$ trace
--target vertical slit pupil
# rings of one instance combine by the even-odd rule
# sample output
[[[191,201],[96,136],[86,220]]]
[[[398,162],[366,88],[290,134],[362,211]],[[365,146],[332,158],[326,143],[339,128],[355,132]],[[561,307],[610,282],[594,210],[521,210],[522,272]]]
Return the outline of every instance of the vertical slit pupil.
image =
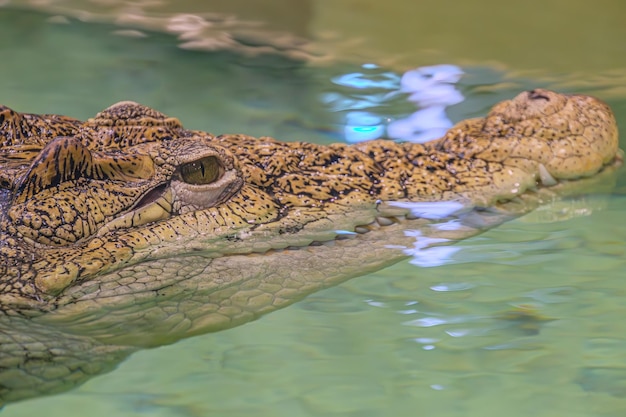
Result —
[[[217,157],[213,156],[209,156],[204,158],[191,162],[182,165],[180,169],[182,180],[187,183],[198,185],[211,183],[219,179],[221,175],[221,165]]]

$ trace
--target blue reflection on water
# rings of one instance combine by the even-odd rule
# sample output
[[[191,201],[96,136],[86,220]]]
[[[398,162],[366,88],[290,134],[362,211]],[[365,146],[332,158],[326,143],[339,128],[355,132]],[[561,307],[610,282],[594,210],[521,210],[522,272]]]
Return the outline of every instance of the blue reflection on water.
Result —
[[[362,89],[373,88],[396,89],[401,78],[393,72],[384,72],[376,74],[366,74],[359,72],[355,72],[334,77],[330,80],[335,84],[347,87]],[[379,68],[376,64],[366,64],[362,66],[365,69],[375,70]]]
[[[387,203],[390,206],[409,209],[413,216],[426,219],[443,219],[466,212],[472,209],[472,206],[468,204],[464,204],[459,201],[446,201],[424,202],[396,201],[392,201]]]
[[[369,112],[361,111],[353,111],[346,114],[346,125],[344,129],[344,133],[345,137],[348,142],[357,142],[376,139],[385,135],[385,129],[383,119]]]
[[[364,64],[361,71],[337,76],[330,79],[335,85],[345,90],[341,92],[334,91],[322,95],[321,99],[332,111],[344,113],[343,128],[345,141],[353,143],[386,137],[395,139],[420,143],[440,137],[453,125],[445,111],[446,107],[460,103],[464,98],[455,85],[463,75],[463,71],[458,67],[451,65],[440,65],[416,68],[407,72],[401,76],[389,71],[384,71],[374,64]],[[419,109],[403,118],[397,118],[398,114],[389,111],[400,99],[411,103]]]
[[[434,245],[447,244],[451,243],[449,239],[437,238],[433,238],[425,236],[418,230],[408,230],[404,232],[406,236],[414,237],[415,240],[412,248],[404,248],[403,252],[407,255],[411,257],[409,263],[422,267],[434,267],[439,266],[453,262],[452,256],[460,250],[460,247],[454,246],[432,246]]]
[[[453,262],[452,256],[460,250],[460,247],[446,246],[442,246],[450,243],[450,240],[442,238],[436,238],[425,236],[420,230],[405,230],[404,235],[415,239],[412,247],[398,247],[407,255],[411,257],[410,263],[416,265],[423,267],[434,267]],[[461,225],[458,218],[472,209],[471,205],[456,201],[422,202],[393,201],[386,203],[392,206],[408,209],[413,216],[425,219],[434,220],[447,220],[444,222],[435,224],[436,228],[443,230],[457,230]]]

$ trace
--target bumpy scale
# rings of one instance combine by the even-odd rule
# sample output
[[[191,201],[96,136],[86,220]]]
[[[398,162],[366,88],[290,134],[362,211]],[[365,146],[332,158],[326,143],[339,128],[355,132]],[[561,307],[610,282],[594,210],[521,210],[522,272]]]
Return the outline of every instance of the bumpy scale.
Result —
[[[618,142],[615,119],[607,105],[591,97],[533,90],[496,105],[486,117],[459,122],[442,138],[423,145],[380,140],[353,145],[337,144],[326,146],[303,143],[282,143],[270,138],[256,138],[240,135],[216,135],[184,129],[178,120],[133,102],[120,102],[85,122],[63,116],[25,114],[3,107],[0,114],[0,309],[6,312],[49,311],[84,296],[99,297],[93,283],[107,283],[107,276],[122,276],[137,265],[154,266],[174,257],[204,252],[206,259],[199,269],[207,268],[214,257],[260,252],[268,248],[316,245],[330,239],[329,230],[359,230],[386,214],[376,211],[382,201],[460,201],[487,208],[540,187],[550,187],[561,181],[593,176],[616,159]],[[173,276],[169,285],[183,278]]]

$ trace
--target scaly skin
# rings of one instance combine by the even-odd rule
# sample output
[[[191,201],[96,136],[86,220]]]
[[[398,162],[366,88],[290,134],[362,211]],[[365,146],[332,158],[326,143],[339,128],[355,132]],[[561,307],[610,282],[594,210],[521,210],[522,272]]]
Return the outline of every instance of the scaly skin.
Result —
[[[270,248],[299,247],[334,239],[333,229],[351,230],[372,223],[376,217],[388,216],[379,202],[400,201],[460,201],[485,208],[512,199],[546,182],[592,176],[614,160],[617,150],[617,128],[609,107],[591,97],[562,95],[544,90],[535,90],[495,106],[486,118],[466,120],[456,125],[442,138],[424,145],[377,140],[354,146],[339,144],[324,146],[305,143],[281,143],[272,139],[230,135],[217,136],[183,129],[178,120],[131,102],[118,103],[84,123],[63,116],[19,114],[5,108],[0,121],[2,206],[0,256],[5,260],[0,279],[0,307],[5,311],[54,310],[67,303],[76,303],[74,294],[96,283],[102,284],[134,267],[159,259],[158,274],[164,285],[170,280],[160,272],[168,259],[200,252],[207,258],[265,251]],[[204,158],[214,175],[189,184],[182,177],[182,166]],[[209,258],[196,267],[204,269],[212,262]]]
[[[326,146],[236,135],[219,136],[184,129],[178,120],[132,102],[118,103],[85,122],[63,116],[22,114],[3,107],[0,113],[0,304],[8,329],[14,321],[70,333],[88,346],[151,346],[171,342],[186,336],[231,327],[291,303],[315,291],[390,264],[407,256],[399,247],[411,247],[416,239],[405,230],[418,229],[425,235],[460,239],[531,209],[617,165],[620,160],[616,124],[609,107],[592,97],[533,90],[496,105],[486,117],[462,121],[441,138],[423,145],[379,140],[355,145],[335,144]],[[457,231],[445,232],[432,227],[433,219],[413,213],[404,202],[448,202],[460,203],[468,212],[472,207],[493,209],[492,217],[478,214]],[[30,351],[18,342],[17,350]],[[357,232],[348,236],[337,230]]]

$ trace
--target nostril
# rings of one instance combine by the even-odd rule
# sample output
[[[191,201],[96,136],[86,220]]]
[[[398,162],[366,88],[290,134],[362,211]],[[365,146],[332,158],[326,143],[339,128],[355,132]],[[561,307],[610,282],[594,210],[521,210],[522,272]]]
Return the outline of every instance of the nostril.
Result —
[[[550,98],[546,95],[544,93],[543,95],[541,90],[530,90],[528,93],[528,97],[533,100],[537,100],[542,99],[548,101],[550,101]]]

